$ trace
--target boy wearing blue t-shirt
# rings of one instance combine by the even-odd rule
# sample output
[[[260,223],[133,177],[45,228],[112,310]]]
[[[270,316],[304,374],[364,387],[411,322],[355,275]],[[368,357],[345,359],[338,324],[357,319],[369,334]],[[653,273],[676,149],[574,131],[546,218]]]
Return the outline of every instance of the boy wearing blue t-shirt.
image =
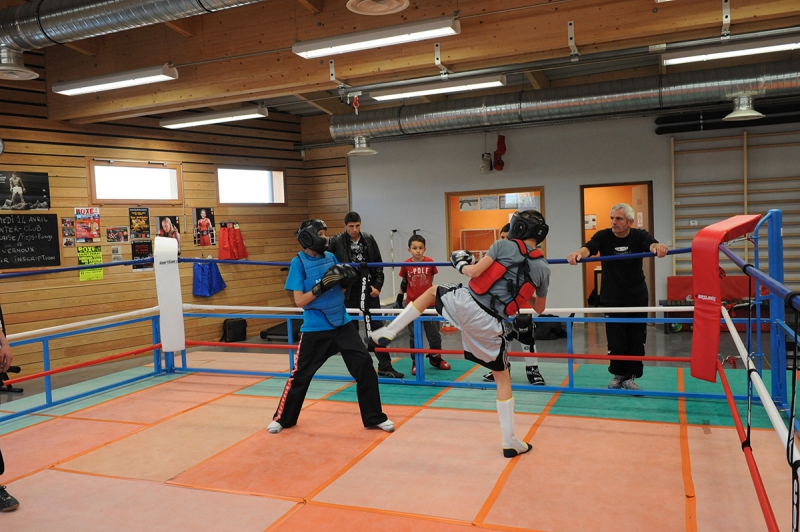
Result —
[[[378,382],[372,360],[359,336],[357,328],[345,309],[344,289],[359,278],[358,272],[349,265],[337,263],[335,256],[325,250],[327,244],[326,225],[323,220],[303,220],[296,236],[303,249],[291,262],[285,288],[293,292],[296,305],[303,308],[303,319],[299,347],[295,353],[294,368],[287,382],[272,421],[268,426],[268,432],[275,434],[296,424],[311,380],[320,367],[333,355],[340,352],[346,367],[357,383],[357,394],[363,425],[368,428],[379,428],[388,432],[394,432],[394,425],[382,411]]]

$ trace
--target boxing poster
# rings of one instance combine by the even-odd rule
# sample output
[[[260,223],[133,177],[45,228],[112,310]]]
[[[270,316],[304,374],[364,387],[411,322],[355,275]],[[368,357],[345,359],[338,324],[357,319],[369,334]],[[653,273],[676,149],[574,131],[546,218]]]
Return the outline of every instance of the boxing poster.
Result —
[[[50,203],[49,177],[47,173],[10,171],[0,171],[0,210],[16,210],[49,209]]]
[[[102,259],[101,246],[80,246],[77,248],[78,256],[78,265],[100,264],[104,261]],[[103,280],[103,268],[93,268],[89,269],[79,270],[79,281],[96,280]]]
[[[210,207],[198,208],[193,209],[193,224],[194,246],[211,246],[216,244],[216,234],[214,225],[214,209]]]
[[[75,208],[75,230],[76,242],[85,243],[101,242],[100,229],[100,215],[99,208]]]
[[[107,242],[129,242],[129,231],[128,227],[108,227],[106,230],[106,234]]]
[[[131,237],[133,240],[140,239],[151,239],[151,230],[149,212],[149,208],[140,208],[129,208],[129,214]]]
[[[179,216],[161,216],[157,218],[159,229],[157,235],[158,236],[170,238],[177,240],[178,248],[178,255],[180,255],[181,237],[179,221]]]
[[[132,255],[132,260],[148,258],[153,256],[153,250],[152,241],[147,240],[145,241],[135,241],[131,243]],[[148,263],[140,264],[132,264],[132,271],[153,271],[153,266],[152,261]]]

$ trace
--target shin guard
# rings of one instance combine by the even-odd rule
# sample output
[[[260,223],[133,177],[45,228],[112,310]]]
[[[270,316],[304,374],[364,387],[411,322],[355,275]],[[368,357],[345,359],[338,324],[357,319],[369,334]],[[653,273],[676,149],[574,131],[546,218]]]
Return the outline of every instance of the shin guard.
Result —
[[[496,400],[497,409],[499,417],[502,437],[503,453],[505,457],[511,458],[529,451],[533,448],[531,445],[517,439],[514,433],[514,397],[504,401]]]

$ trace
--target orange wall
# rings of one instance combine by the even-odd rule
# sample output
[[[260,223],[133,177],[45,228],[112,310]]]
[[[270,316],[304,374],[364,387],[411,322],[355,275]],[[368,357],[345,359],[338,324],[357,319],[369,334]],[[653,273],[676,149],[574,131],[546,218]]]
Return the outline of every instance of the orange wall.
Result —
[[[584,242],[588,241],[598,230],[610,227],[610,212],[612,207],[619,203],[625,203],[632,204],[633,192],[633,186],[624,185],[618,186],[584,188],[584,213],[597,215],[597,230],[584,230]],[[585,296],[587,297],[595,287],[594,272],[597,263],[589,263],[584,265],[585,287]]]

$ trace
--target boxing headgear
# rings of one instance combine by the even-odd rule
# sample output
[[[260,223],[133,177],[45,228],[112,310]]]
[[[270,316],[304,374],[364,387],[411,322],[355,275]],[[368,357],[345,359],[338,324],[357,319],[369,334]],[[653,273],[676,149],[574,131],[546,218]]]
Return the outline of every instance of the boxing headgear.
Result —
[[[523,240],[531,238],[535,238],[540,245],[543,242],[548,234],[549,228],[541,214],[535,210],[525,210],[527,211],[518,212],[513,215],[510,224],[510,229],[508,235],[508,239],[518,239]]]
[[[320,254],[324,252],[327,245],[327,239],[322,237],[318,236],[318,231],[323,230],[327,230],[327,226],[323,220],[317,219],[311,219],[302,221],[300,228],[296,234],[297,240],[304,249],[310,249]]]

